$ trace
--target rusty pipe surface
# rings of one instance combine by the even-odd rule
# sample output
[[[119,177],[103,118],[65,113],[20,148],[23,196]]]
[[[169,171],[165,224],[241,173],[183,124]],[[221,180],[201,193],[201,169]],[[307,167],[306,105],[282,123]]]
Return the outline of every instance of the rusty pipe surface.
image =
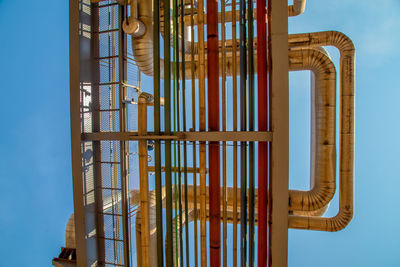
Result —
[[[322,32],[292,35],[289,39],[289,47],[310,47],[333,46],[339,50],[340,54],[340,137],[339,164],[339,210],[336,216],[330,218],[326,218],[310,216],[289,216],[289,228],[304,229],[326,231],[338,231],[346,227],[353,217],[354,197],[354,108],[355,86],[354,77],[355,79],[355,49],[353,43],[347,36],[342,33],[334,31]]]

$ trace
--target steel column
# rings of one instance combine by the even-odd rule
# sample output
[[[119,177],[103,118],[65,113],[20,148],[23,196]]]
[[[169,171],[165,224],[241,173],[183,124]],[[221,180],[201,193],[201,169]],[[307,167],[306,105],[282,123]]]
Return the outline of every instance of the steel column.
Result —
[[[268,267],[276,267],[287,266],[288,232],[288,195],[289,141],[289,105],[288,74],[288,19],[287,14],[288,10],[287,1],[277,0],[268,0],[268,63],[270,95],[271,110],[270,114],[272,130],[275,137],[269,151],[270,174],[269,179],[269,186],[268,203],[269,214]]]
[[[70,0],[69,3],[69,27],[70,62],[70,100],[71,106],[70,110],[71,124],[71,148],[72,164],[74,212],[75,228],[75,236],[77,256],[77,267],[83,267],[87,266],[86,261],[86,255],[85,222],[84,207],[82,169],[81,136],[80,99],[80,37],[79,33],[80,21],[80,11],[79,7],[80,1]]]

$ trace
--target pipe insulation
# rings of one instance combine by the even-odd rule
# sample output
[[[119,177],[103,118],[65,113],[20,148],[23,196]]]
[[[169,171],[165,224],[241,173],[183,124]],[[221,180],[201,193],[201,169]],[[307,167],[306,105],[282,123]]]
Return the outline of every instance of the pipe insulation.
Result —
[[[145,31],[143,35],[139,37],[132,36],[132,51],[137,65],[140,71],[145,74],[151,76],[153,75],[153,29],[152,22],[153,18],[152,11],[152,1],[145,0],[147,1],[138,1],[137,6],[138,16],[138,20],[142,22],[145,26]],[[161,66],[163,70],[163,66],[161,65]]]
[[[293,3],[293,5],[289,6],[288,7],[288,15],[289,17],[293,16],[297,16],[303,13],[304,13],[306,4],[306,0],[294,0]]]
[[[289,41],[289,47],[310,47],[333,46],[339,50],[340,54],[340,120],[339,169],[339,210],[336,216],[329,218],[306,216],[289,216],[289,228],[316,230],[325,231],[338,231],[346,227],[353,217],[354,197],[354,124],[355,74],[355,49],[351,40],[345,34],[335,31],[329,31],[327,32],[322,32],[292,35]]]

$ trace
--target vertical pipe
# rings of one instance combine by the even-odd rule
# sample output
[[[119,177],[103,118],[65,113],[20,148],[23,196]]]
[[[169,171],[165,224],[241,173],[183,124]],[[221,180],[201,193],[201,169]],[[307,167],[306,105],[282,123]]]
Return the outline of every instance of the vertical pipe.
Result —
[[[150,226],[148,194],[148,176],[147,167],[148,157],[147,144],[147,140],[139,140],[139,166],[140,188],[140,201],[141,223],[141,266],[145,267],[149,267],[149,246]],[[139,96],[138,103],[138,135],[146,135],[147,131],[147,105],[146,98]]]
[[[179,66],[177,66],[178,62],[177,49],[178,49],[177,44],[177,17],[176,19],[177,0],[173,0],[172,15],[172,29],[173,35],[172,39],[173,45],[173,71],[172,75],[173,79],[173,117],[173,133],[176,134],[176,126],[177,128],[176,121],[177,123],[176,116],[176,88],[179,84],[177,71],[179,71]],[[174,174],[174,221],[175,239],[174,237],[175,242],[174,247],[175,245],[175,267],[178,263],[179,255],[178,248],[180,239],[178,237],[178,198],[177,193],[178,195],[177,182],[177,165],[176,158],[177,154],[176,149],[176,141],[175,139],[173,144],[174,166],[173,170]]]
[[[247,68],[246,29],[246,0],[240,0],[240,126],[242,132],[247,130],[246,94],[247,76]],[[240,240],[241,258],[241,266],[246,267],[247,257],[247,153],[246,142],[241,142],[240,158],[241,182],[241,195],[240,216],[241,236]]]
[[[237,143],[236,140],[233,144],[233,188],[234,192],[233,201],[233,263],[233,267],[237,267]],[[233,43],[232,50],[233,55],[232,62],[232,70],[234,74],[237,73],[236,67],[237,61],[236,56],[237,58],[236,48],[237,50],[236,41],[236,0],[232,1],[232,45]],[[232,102],[233,110],[232,108],[233,124],[233,130],[237,132],[237,75],[233,75],[232,99],[233,103]]]
[[[267,129],[272,130],[272,46],[271,27],[272,23],[271,21],[272,13],[271,9],[273,5],[272,0],[268,0],[267,5],[267,47],[266,45],[267,53],[267,86],[268,108],[268,114]],[[268,146],[267,155],[268,159],[267,170],[268,171],[267,184],[268,191],[267,196],[267,239],[268,237],[266,246],[267,252],[267,266],[270,267],[272,266],[272,250],[271,246],[272,242],[271,226],[270,222],[272,221],[272,206],[273,208],[272,199],[272,193],[273,185],[272,181],[273,177],[272,162],[272,147],[273,143],[269,141]]]
[[[125,58],[126,48],[126,41],[125,34],[122,29],[122,25],[124,18],[125,10],[124,12],[125,7],[119,4],[118,11],[118,59],[119,67],[118,65],[119,89],[120,89],[119,96],[119,102],[120,112],[119,117],[120,129],[121,133],[126,131],[126,109],[125,104],[123,100],[125,92],[125,87],[122,86],[125,84],[126,70],[126,62]],[[126,141],[120,141],[120,155],[121,181],[121,187],[122,195],[121,199],[122,209],[123,243],[124,257],[124,262],[125,266],[130,267],[129,244],[129,213],[128,193],[127,182],[126,155]]]
[[[194,213],[194,246],[195,254],[194,252],[195,260],[195,267],[198,267],[198,250],[197,227],[197,173],[193,171],[193,191],[195,212]],[[195,76],[195,60],[194,53],[191,53],[191,62],[192,96],[192,130],[195,131],[196,127],[196,99]],[[194,0],[191,0],[191,51],[194,51]],[[193,142],[192,146],[193,154],[193,165],[194,171],[197,166],[196,159],[196,155],[197,151],[196,146],[196,142]]]
[[[199,54],[199,131],[205,131],[206,126],[205,119],[205,60],[204,33],[204,0],[198,0],[198,32]],[[207,242],[206,219],[206,147],[205,142],[200,142],[199,152],[200,160],[199,164],[200,170],[200,227],[201,249],[201,267],[207,267]]]
[[[180,54],[180,49],[183,52],[183,47],[180,47],[179,39],[180,31],[179,26],[180,24],[179,19],[180,15],[179,0],[174,0],[175,7],[174,8],[175,12],[174,23],[175,27],[174,28],[175,35],[176,57],[175,64],[176,72],[176,115],[175,119],[177,123],[177,127],[176,129],[179,133],[180,129],[180,122],[181,118],[180,113],[180,78],[181,76],[180,71],[184,72],[184,68],[179,68],[182,54],[182,62],[184,61],[183,57],[184,53]],[[178,169],[178,207],[179,211],[178,224],[179,242],[179,254],[180,266],[183,266],[183,223],[182,200],[182,185],[181,162],[181,143],[178,139],[177,144],[177,166],[175,165]]]
[[[153,46],[154,86],[154,128],[155,134],[160,135],[160,49],[160,39],[159,35],[160,27],[160,4],[159,0],[153,0]],[[155,174],[156,196],[156,218],[157,240],[157,258],[158,266],[163,266],[163,236],[162,209],[162,192],[161,169],[161,147],[160,140],[155,140]]]
[[[226,267],[227,265],[227,198],[226,194],[227,180],[227,152],[226,143],[224,140],[223,145],[223,164],[222,162],[223,168],[223,197],[222,195],[223,203],[223,238],[222,242],[223,246],[223,266]],[[226,59],[225,48],[226,36],[225,29],[226,31],[225,24],[225,1],[221,1],[221,41],[222,45],[221,49],[222,61],[222,70],[226,69]],[[222,78],[222,130],[226,132],[226,74],[224,70],[221,74]]]
[[[258,131],[269,131],[268,122],[269,111],[267,85],[267,77],[268,73],[267,68],[267,49],[266,6],[266,0],[257,0],[257,61],[258,107]],[[258,221],[258,227],[257,262],[259,267],[267,267],[267,221],[268,217],[267,212],[268,180],[268,149],[267,142],[259,142],[258,145]]]
[[[167,232],[166,240],[167,244],[166,249],[166,267],[173,267],[173,235],[172,212],[172,188],[171,165],[171,141],[166,139],[165,144],[165,175],[166,197],[166,234]],[[171,92],[171,79],[170,64],[171,60],[170,53],[170,27],[165,26],[164,29],[164,98],[164,112],[165,130],[165,134],[171,134],[171,112],[170,108],[171,104],[170,98]],[[164,0],[164,19],[165,25],[170,25],[170,0]]]
[[[219,65],[218,42],[218,2],[214,0],[207,0],[207,57],[208,89],[208,125],[209,131],[219,131]],[[210,233],[209,237],[210,243],[210,266],[220,266],[221,262],[220,249],[220,169],[220,155],[219,142],[209,142],[209,187]]]
[[[181,10],[180,22],[181,28],[181,34],[182,68],[182,107],[183,131],[186,131],[186,95],[185,62],[185,26],[184,22],[185,10],[184,0],[180,0]],[[188,198],[187,163],[187,145],[186,141],[183,141],[183,156],[184,160],[183,164],[184,164],[183,168],[184,172],[184,190],[185,212],[185,238],[186,266],[189,266],[189,219]]]
[[[253,0],[248,0],[248,66],[248,71],[249,75],[248,79],[249,93],[249,97],[248,101],[249,105],[248,112],[249,110],[249,131],[254,131],[254,104],[255,100],[254,91],[254,48],[253,44],[254,36],[253,4]],[[254,267],[254,227],[255,219],[254,215],[255,199],[254,194],[255,172],[255,166],[254,162],[255,158],[254,151],[254,142],[249,142],[249,194],[248,198],[249,206],[249,267]]]

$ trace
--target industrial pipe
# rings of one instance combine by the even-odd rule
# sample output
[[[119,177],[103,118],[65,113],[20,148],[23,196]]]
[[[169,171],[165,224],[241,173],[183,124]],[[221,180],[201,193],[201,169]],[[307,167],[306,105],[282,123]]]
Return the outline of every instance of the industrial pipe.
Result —
[[[293,5],[289,6],[288,7],[288,16],[297,16],[303,13],[304,13],[306,4],[306,0],[294,0],[293,3]]]
[[[289,216],[289,228],[304,229],[326,231],[338,231],[346,227],[353,217],[353,211],[354,201],[353,197],[354,183],[354,102],[355,90],[354,86],[355,68],[355,51],[353,43],[347,36],[342,33],[334,31],[322,32],[292,35],[289,39],[289,47],[311,47],[334,46],[340,51],[340,143],[339,166],[339,211],[336,216],[329,218],[306,216]]]
[[[147,140],[139,140],[139,168],[140,190],[140,200],[141,222],[141,266],[148,267],[150,258],[149,245],[150,240],[149,239],[150,232],[149,203],[148,190],[149,192],[148,175],[147,167],[148,161]],[[142,135],[147,133],[147,108],[146,97],[139,96],[138,103],[138,133]]]
[[[131,8],[131,12],[130,17],[124,19],[123,24],[123,31],[128,34],[129,34],[133,37],[141,37],[145,33],[146,29],[142,21],[139,20],[137,16],[137,1],[139,0],[128,0],[128,4],[129,4]]]
[[[267,79],[268,75],[267,62],[267,13],[266,0],[257,0],[256,3],[258,12],[257,13],[257,35],[258,39],[256,60],[258,59],[256,66],[257,73],[258,97],[258,131],[265,131],[269,130],[268,115],[271,108],[268,101],[268,92]],[[259,193],[258,200],[258,219],[259,223],[258,228],[258,237],[257,247],[258,253],[257,262],[259,267],[267,267],[267,253],[268,235],[267,230],[268,224],[268,167],[268,142],[258,142],[258,189]]]
[[[219,113],[219,72],[218,25],[218,2],[214,0],[207,0],[207,41],[208,45],[207,54],[207,69],[208,73],[207,77],[208,85],[208,123],[209,131],[220,131]],[[221,215],[220,208],[220,153],[219,142],[209,142],[209,179],[210,221],[210,233],[209,237],[210,255],[210,266],[221,266],[221,261],[220,248],[221,244],[220,229],[220,219]]]
[[[315,76],[315,90],[316,96],[313,105],[313,119],[311,123],[315,129],[312,139],[317,141],[311,150],[312,154],[311,158],[315,158],[315,163],[312,162],[311,180],[315,181],[311,191],[289,190],[289,209],[296,211],[311,211],[318,210],[326,206],[333,197],[336,187],[336,139],[335,135],[336,129],[335,123],[336,105],[336,70],[330,58],[323,52],[319,49],[303,49],[297,48],[297,50],[291,50],[289,54],[289,67],[291,71],[302,70],[311,70]],[[227,75],[232,75],[232,54],[228,54],[225,71]],[[187,67],[185,75],[190,75],[191,71]],[[222,65],[222,58],[218,64]],[[255,57],[256,65],[258,59]]]
[[[144,33],[138,37],[132,36],[132,42],[133,54],[138,67],[141,72],[149,76],[153,76],[153,38],[152,15],[152,1],[139,0],[137,4],[137,11],[138,21],[144,24]],[[295,16],[304,12],[306,0],[294,0],[294,4],[288,7],[288,12],[289,16]],[[160,30],[164,38],[164,30],[163,1],[161,1],[160,10]],[[193,52],[197,54],[198,48],[197,44],[194,45],[193,51],[189,41],[185,40],[185,53],[191,53]],[[232,17],[240,18],[238,13],[234,16],[232,16],[232,12],[226,12],[226,22],[232,21]],[[194,24],[197,25],[198,21],[198,15],[195,15]],[[222,14],[218,13],[219,21]],[[207,20],[207,15],[204,15],[204,20]],[[203,45],[207,46],[207,42]]]
[[[335,85],[336,73],[334,65],[329,58],[323,52],[312,49],[298,51],[294,50],[289,53],[290,65],[290,70],[302,70],[309,69],[313,71],[316,77],[315,82],[317,88],[318,95],[315,99],[314,108],[315,106],[315,112],[313,116],[316,120],[311,123],[315,129],[315,140],[318,140],[314,147],[312,147],[312,158],[316,159],[315,163],[313,167],[311,180],[316,182],[310,191],[289,190],[289,209],[295,211],[310,211],[319,210],[327,205],[334,195],[336,187],[335,173],[336,159],[335,124],[336,102],[336,94]],[[226,75],[232,75],[232,53],[228,53],[225,71]],[[192,72],[188,63],[185,74],[190,77]],[[289,43],[295,37],[289,36]],[[222,65],[222,59],[220,59],[218,64]],[[197,61],[194,69],[198,69]],[[255,57],[255,62],[257,65],[257,57]],[[237,73],[241,70],[237,68]],[[308,47],[303,45],[300,47]]]
[[[132,50],[136,63],[138,67],[141,72],[147,75],[153,75],[153,31],[152,22],[153,18],[152,9],[152,1],[139,1],[137,5],[138,16],[138,20],[142,22],[145,26],[145,30],[144,34],[138,37],[132,36]]]
[[[240,95],[239,99],[240,107],[240,131],[247,131],[247,66],[247,51],[246,18],[246,0],[240,0],[240,4],[239,8],[240,12],[239,22],[240,42],[240,58],[238,64],[240,66],[239,70],[240,74]],[[247,198],[248,194],[247,189],[247,142],[241,141],[240,146],[240,207],[246,207],[247,205]],[[247,266],[247,225],[241,223],[240,228],[240,266],[244,267]],[[247,221],[247,209],[244,208],[240,214],[240,221]]]
[[[331,60],[322,52],[312,49],[303,49],[289,52],[289,62],[290,70],[294,71],[299,70],[311,70],[315,77],[314,81],[315,89],[311,91],[312,99],[312,117],[311,122],[312,126],[311,137],[312,142],[311,149],[311,163],[312,167],[311,174],[311,180],[315,181],[314,185],[310,191],[290,190],[289,197],[289,210],[302,211],[310,211],[317,210],[326,206],[333,197],[336,189],[336,90],[336,70]]]

